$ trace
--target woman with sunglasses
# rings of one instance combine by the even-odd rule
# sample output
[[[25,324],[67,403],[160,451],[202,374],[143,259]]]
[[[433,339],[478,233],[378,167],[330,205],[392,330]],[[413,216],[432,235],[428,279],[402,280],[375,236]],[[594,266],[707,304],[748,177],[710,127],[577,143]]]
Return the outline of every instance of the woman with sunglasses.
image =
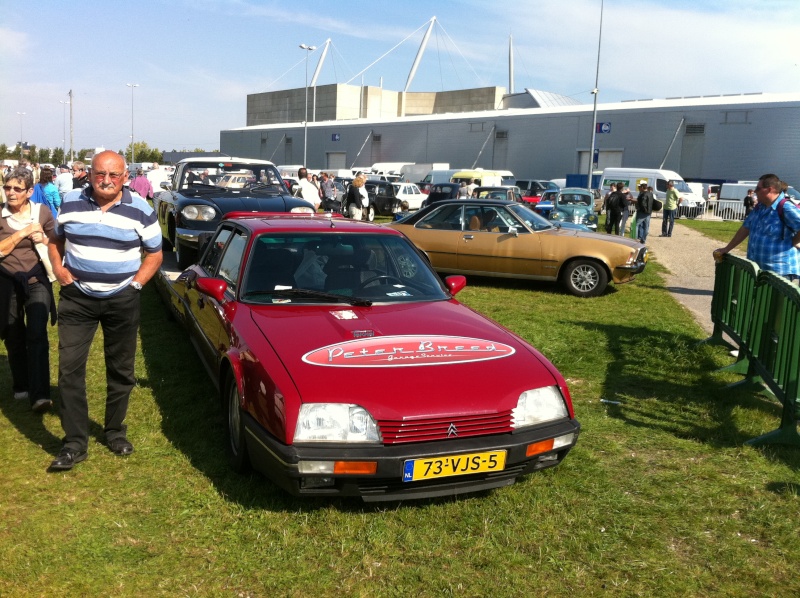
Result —
[[[54,218],[46,205],[31,203],[30,198],[33,193],[33,174],[24,167],[12,170],[3,185],[5,200],[0,209],[0,335],[6,347],[12,376],[14,399],[29,399],[33,412],[42,413],[51,408],[50,383],[49,344],[47,330],[48,314],[54,325],[56,313],[51,281],[36,245],[45,249],[54,228]]]

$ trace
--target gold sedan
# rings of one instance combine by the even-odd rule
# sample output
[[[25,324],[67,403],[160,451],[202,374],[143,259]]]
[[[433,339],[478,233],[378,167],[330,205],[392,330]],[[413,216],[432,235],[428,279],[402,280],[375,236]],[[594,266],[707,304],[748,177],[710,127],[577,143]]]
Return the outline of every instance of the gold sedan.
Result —
[[[439,272],[537,280],[560,281],[570,293],[582,297],[602,295],[610,279],[618,284],[631,281],[646,267],[647,251],[645,246],[629,238],[599,234],[553,223],[543,218],[524,205],[516,202],[473,199],[438,202],[402,220],[387,225],[404,233],[420,249],[427,254],[434,268]]]

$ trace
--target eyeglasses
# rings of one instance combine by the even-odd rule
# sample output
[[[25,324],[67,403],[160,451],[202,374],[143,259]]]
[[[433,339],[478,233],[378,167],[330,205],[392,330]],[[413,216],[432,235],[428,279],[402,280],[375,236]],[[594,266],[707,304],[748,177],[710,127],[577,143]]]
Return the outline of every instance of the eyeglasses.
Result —
[[[91,174],[93,178],[98,181],[102,181],[106,179],[106,177],[110,178],[114,182],[119,181],[124,175],[124,173],[118,173],[110,172],[112,173],[102,172],[95,172]]]
[[[13,189],[14,192],[19,194],[24,192],[27,191],[27,188],[18,187],[18,186],[7,185],[3,185],[3,190],[7,192],[11,191]]]

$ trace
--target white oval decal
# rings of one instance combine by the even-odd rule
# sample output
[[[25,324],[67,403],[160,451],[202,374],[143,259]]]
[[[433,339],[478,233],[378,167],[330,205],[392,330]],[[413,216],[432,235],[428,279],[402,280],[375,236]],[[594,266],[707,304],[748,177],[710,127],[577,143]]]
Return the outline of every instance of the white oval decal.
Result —
[[[474,338],[447,336],[410,335],[406,336],[382,336],[348,341],[337,343],[308,352],[301,359],[311,365],[334,367],[384,367],[438,365],[484,361],[509,357],[515,353],[515,349],[503,343]]]

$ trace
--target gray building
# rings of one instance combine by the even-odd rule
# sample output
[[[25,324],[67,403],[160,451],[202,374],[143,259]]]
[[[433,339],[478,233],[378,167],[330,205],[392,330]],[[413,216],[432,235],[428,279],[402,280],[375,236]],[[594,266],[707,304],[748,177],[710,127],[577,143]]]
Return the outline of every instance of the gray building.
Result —
[[[366,167],[378,162],[449,162],[452,168],[508,169],[519,178],[562,178],[571,173],[586,174],[589,169],[593,108],[556,94],[533,90],[507,95],[502,88],[407,94],[366,87],[334,85],[309,93],[308,166],[314,169]],[[672,169],[691,180],[751,180],[766,172],[774,172],[794,186],[800,185],[800,94],[751,94],[743,95],[642,100],[598,105],[595,147],[597,168],[616,166]],[[302,163],[304,131],[305,88],[248,96],[247,127],[221,131],[220,150],[230,155],[270,160],[278,164]]]

